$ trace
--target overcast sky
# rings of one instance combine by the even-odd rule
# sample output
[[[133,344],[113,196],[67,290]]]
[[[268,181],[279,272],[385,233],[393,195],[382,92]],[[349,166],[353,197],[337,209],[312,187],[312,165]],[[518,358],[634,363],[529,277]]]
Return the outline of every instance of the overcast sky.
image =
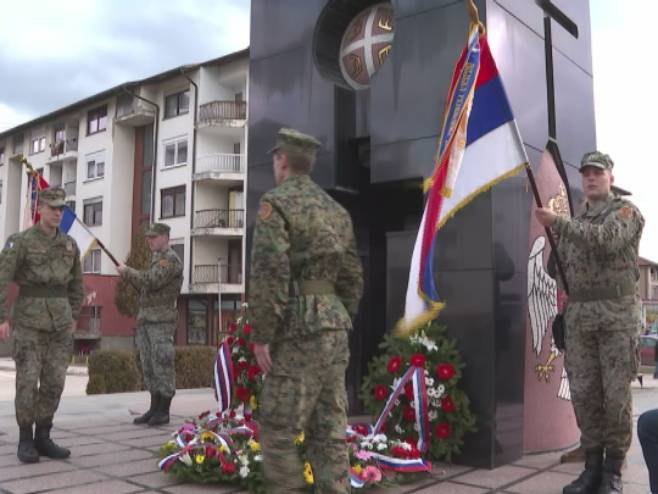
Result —
[[[2,28],[0,32],[0,131],[126,81],[142,78],[180,65],[208,60],[246,47],[249,43],[249,0],[40,0],[9,0],[2,3]],[[657,140],[658,100],[649,86],[655,81],[654,44],[651,21],[658,18],[658,0],[591,0],[594,80],[598,147],[611,155],[615,163],[616,184],[633,192],[632,200],[640,207],[647,220],[641,247],[641,254],[658,262],[658,175],[655,171],[657,153],[653,145]]]

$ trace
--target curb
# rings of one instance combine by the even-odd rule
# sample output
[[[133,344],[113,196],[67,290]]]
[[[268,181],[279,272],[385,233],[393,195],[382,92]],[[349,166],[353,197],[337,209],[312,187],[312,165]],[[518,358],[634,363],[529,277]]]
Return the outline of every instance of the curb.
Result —
[[[66,374],[76,376],[88,376],[88,372],[86,368],[72,367],[71,365],[67,370]],[[12,364],[0,363],[0,371],[8,371],[15,372],[15,366]]]

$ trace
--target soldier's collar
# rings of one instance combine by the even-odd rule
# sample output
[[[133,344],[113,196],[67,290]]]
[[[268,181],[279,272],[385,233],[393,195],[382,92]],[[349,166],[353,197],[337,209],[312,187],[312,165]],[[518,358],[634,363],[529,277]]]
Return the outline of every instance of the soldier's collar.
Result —
[[[597,216],[607,209],[611,202],[614,198],[614,195],[610,193],[606,199],[602,201],[596,203],[592,205],[588,202],[586,202],[585,211],[585,216],[592,217]]]

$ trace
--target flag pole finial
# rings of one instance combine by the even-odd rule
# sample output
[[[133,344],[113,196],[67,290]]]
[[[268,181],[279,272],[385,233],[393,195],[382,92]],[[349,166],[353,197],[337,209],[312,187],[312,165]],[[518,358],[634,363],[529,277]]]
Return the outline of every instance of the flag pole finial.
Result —
[[[471,21],[471,23],[477,26],[479,31],[480,35],[484,35],[486,31],[484,24],[480,20],[479,16],[479,12],[474,0],[465,0]]]

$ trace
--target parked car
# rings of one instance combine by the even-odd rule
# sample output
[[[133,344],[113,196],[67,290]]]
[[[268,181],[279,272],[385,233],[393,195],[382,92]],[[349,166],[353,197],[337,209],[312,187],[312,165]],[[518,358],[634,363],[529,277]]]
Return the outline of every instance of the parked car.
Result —
[[[658,341],[658,336],[655,334],[646,334],[640,336],[639,346],[640,354],[641,365],[646,366],[655,366],[655,347]]]

